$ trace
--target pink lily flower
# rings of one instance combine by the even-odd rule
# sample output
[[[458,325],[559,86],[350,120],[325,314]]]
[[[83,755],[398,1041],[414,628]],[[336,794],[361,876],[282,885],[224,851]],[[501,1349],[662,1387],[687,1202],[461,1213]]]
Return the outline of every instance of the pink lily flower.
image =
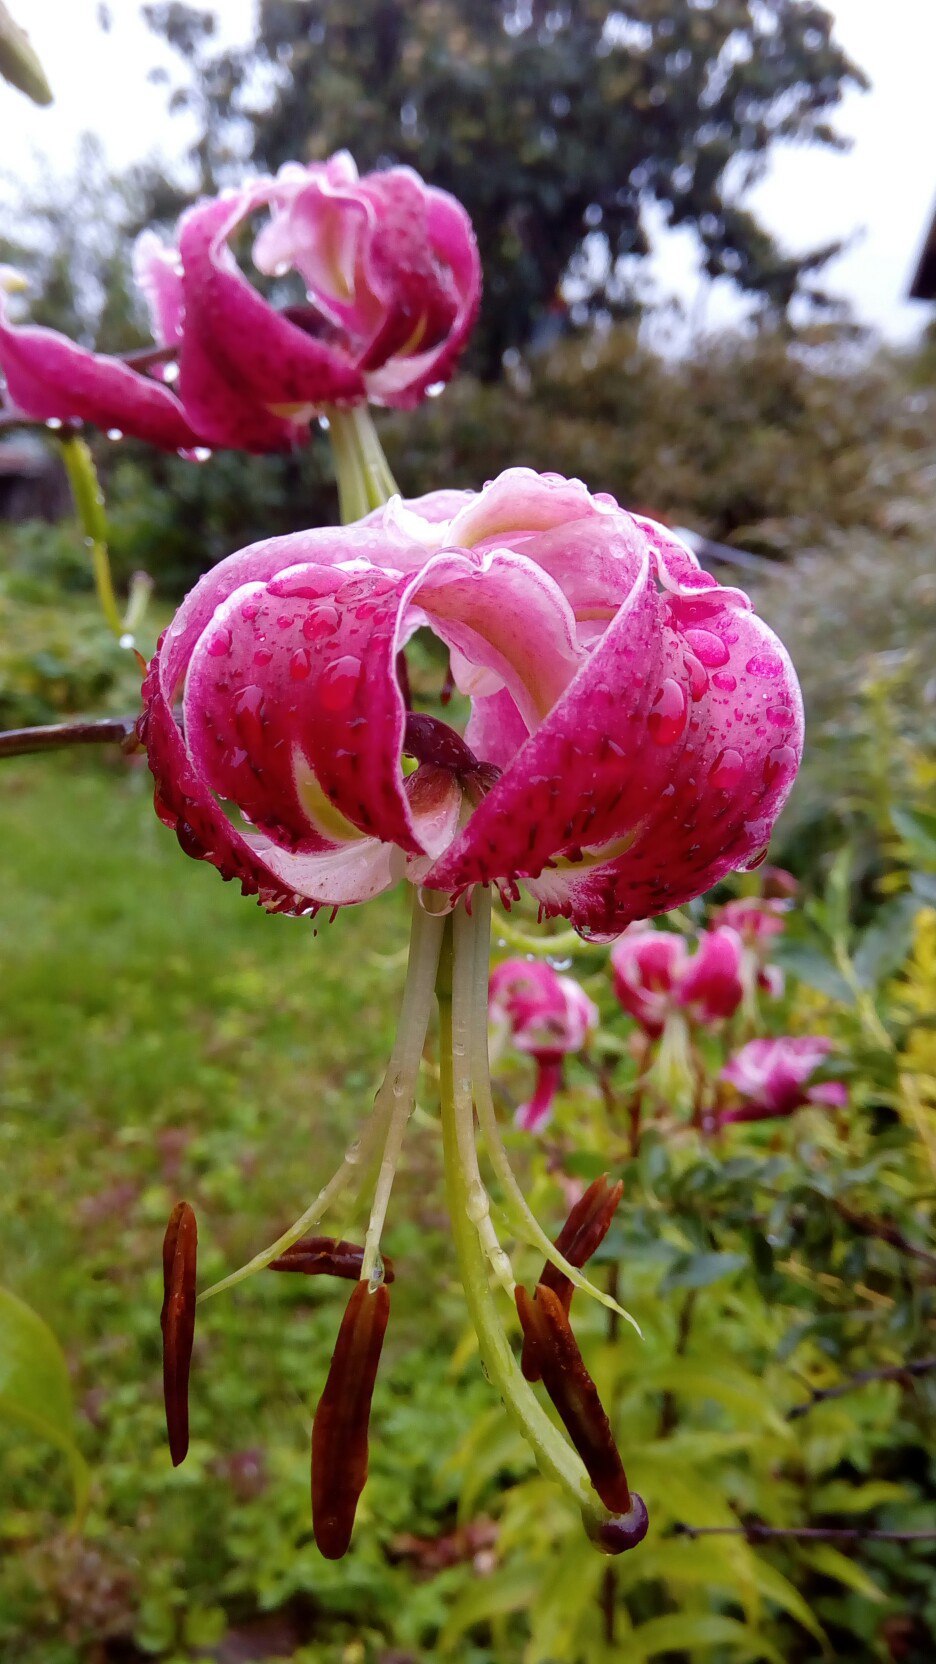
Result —
[[[611,959],[615,991],[621,1005],[639,1024],[650,1039],[659,1038],[673,1013],[682,1012],[694,1023],[710,1027],[731,1016],[743,1000],[744,988],[742,977],[744,951],[739,933],[725,924],[715,929],[701,932],[696,950],[691,954],[683,937],[648,926],[630,928],[612,948]]]
[[[646,1532],[646,1506],[629,1488],[607,1419],[558,1295],[541,1281],[535,1303],[518,1285],[499,1239],[476,1148],[479,1135],[520,1231],[568,1282],[618,1309],[548,1238],[527,1207],[504,1148],[492,1095],[487,1047],[491,889],[511,905],[523,880],[545,915],[567,915],[581,933],[608,940],[636,919],[688,900],[740,865],[758,863],[799,764],[803,707],[787,654],[739,591],[721,588],[670,535],[575,482],[514,468],[477,493],[442,491],[406,504],[397,499],[354,524],[265,541],[229,558],[197,583],[160,643],[145,682],[140,731],[156,781],[156,809],[190,855],[212,863],[273,911],[302,915],[367,899],[404,877],[415,886],[410,954],[396,1043],[369,1120],[337,1171],[287,1233],[211,1292],[278,1260],[308,1236],[331,1207],[377,1174],[364,1244],[350,1252],[360,1277],[343,1320],[313,1429],[313,1527],[324,1554],[344,1552],[367,1467],[369,1409],[389,1308],[380,1244],[434,1004],[439,1012],[439,1094],[443,1159],[455,1254],[486,1370],[546,1471],[568,1491],[593,1538],[612,1553],[634,1547]],[[471,705],[465,732],[407,708],[400,657],[417,629],[431,629],[448,651],[450,676]],[[195,1265],[169,1255],[170,1385],[190,1357]],[[544,1388],[554,1400],[572,1447],[543,1413],[512,1354],[492,1280],[520,1313]],[[587,1016],[580,1002],[563,1016],[562,1042],[580,1033]],[[719,953],[736,933],[712,932]]]
[[[732,927],[740,936],[744,949],[743,978],[752,995],[756,987],[774,999],[783,995],[785,980],[782,967],[768,963],[772,943],[785,929],[784,915],[792,904],[791,900],[778,897],[743,897],[732,899],[719,909],[716,917],[721,925]]]
[[[773,1038],[758,1038],[747,1043],[730,1059],[721,1072],[721,1077],[736,1089],[743,1101],[739,1107],[719,1112],[715,1118],[716,1126],[787,1116],[808,1103],[840,1108],[847,1104],[848,1092],[844,1083],[831,1081],[809,1085],[810,1078],[832,1050],[832,1040],[821,1036],[784,1036]]]
[[[508,1032],[515,1047],[533,1057],[537,1065],[533,1097],[516,1111],[515,1123],[526,1131],[539,1132],[551,1118],[554,1099],[562,1084],[563,1056],[581,1050],[599,1022],[599,1011],[574,979],[558,974],[549,964],[510,958],[493,968],[489,983],[489,1011],[495,1027]]]
[[[495,884],[509,903],[522,879],[546,916],[564,915],[592,939],[613,939],[632,921],[685,902],[736,868],[758,862],[795,776],[802,746],[802,705],[795,674],[782,646],[738,590],[721,588],[664,530],[590,494],[581,483],[514,468],[477,493],[442,492],[405,505],[397,499],[357,524],[271,539],[230,557],[199,581],[165,634],[146,679],[143,726],[161,814],[189,853],[212,862],[272,910],[300,914],[365,900],[406,876],[445,909],[472,886]],[[432,717],[408,713],[396,673],[397,657],[420,626],[431,628],[449,650],[453,681],[472,703],[464,737]],[[252,831],[223,810],[218,798],[236,806]],[[400,767],[403,753],[419,765],[408,777]],[[184,732],[174,713],[181,695]]]
[[[156,348],[133,364],[83,348],[54,331],[36,326],[13,327],[0,311],[0,360],[10,397],[26,415],[38,420],[79,420],[122,432],[169,450],[212,445],[262,452],[287,449],[305,441],[309,420],[327,407],[375,403],[409,409],[450,376],[470,334],[480,299],[480,264],[471,224],[463,208],[447,193],[429,187],[408,167],[358,177],[352,157],[342,151],[321,164],[288,164],[274,177],[262,177],[197,204],[180,217],[175,246],[163,246],[153,232],[143,232],[134,251],[134,272],[149,306]],[[278,279],[295,272],[305,291],[304,303],[276,308],[251,284],[237,266],[231,246],[243,226],[261,209],[270,214],[252,245],[256,272]]]

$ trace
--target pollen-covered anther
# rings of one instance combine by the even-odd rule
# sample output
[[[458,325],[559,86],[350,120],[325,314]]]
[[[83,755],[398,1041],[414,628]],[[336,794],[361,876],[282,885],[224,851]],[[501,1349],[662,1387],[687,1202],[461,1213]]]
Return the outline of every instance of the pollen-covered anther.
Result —
[[[340,1559],[350,1544],[357,1505],[368,1474],[368,1427],[373,1391],[389,1314],[390,1296],[384,1281],[372,1290],[368,1282],[359,1281],[351,1295],[341,1324],[326,1382],[313,1420],[311,1485],[313,1530],[317,1546],[326,1559]]]
[[[311,1276],[326,1275],[353,1280],[360,1278],[364,1257],[364,1246],[325,1236],[311,1236],[297,1240],[281,1255],[269,1262],[268,1269],[279,1272],[292,1272]],[[388,1284],[394,1281],[395,1274],[392,1261],[385,1257],[382,1261],[384,1282]]]
[[[188,1388],[194,1336],[197,1229],[194,1212],[187,1202],[178,1202],[170,1217],[163,1242],[164,1299],[161,1315],[163,1342],[163,1376],[165,1411],[171,1459],[174,1467],[180,1465],[188,1452],[189,1434]]]
[[[623,1181],[610,1184],[609,1175],[603,1174],[592,1183],[573,1207],[554,1244],[558,1252],[576,1269],[583,1267],[601,1244],[610,1226],[623,1193]],[[571,1279],[551,1262],[547,1262],[542,1271],[534,1300],[538,1298],[539,1288],[546,1287],[556,1294],[567,1316],[570,1310],[574,1289]],[[521,1370],[528,1381],[535,1382],[541,1378],[534,1339],[525,1333],[521,1362]]]
[[[593,1381],[586,1368],[559,1296],[552,1289],[540,1284],[535,1302],[521,1285],[516,1288],[516,1304],[524,1334],[533,1344],[542,1381],[585,1467],[597,1495],[613,1515],[628,1515],[633,1502],[623,1464],[606,1414]]]

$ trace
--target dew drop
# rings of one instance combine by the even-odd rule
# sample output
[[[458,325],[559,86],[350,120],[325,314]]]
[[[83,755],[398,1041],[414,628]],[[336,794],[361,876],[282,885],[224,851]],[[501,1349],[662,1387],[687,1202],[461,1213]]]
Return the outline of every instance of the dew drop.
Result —
[[[714,687],[723,692],[728,693],[734,692],[737,686],[737,680],[732,674],[724,672],[716,672],[711,679]]]
[[[319,684],[319,696],[325,709],[336,712],[346,709],[352,701],[360,680],[362,669],[361,661],[353,655],[343,655],[328,666],[321,676]]]
[[[225,626],[219,626],[206,641],[206,650],[209,655],[216,658],[224,657],[231,652],[233,638],[230,629]]]
[[[272,661],[273,653],[269,648],[263,647],[258,647],[255,651],[253,657],[253,663],[260,668],[267,666]]]
[[[780,746],[770,751],[764,763],[763,770],[763,777],[765,785],[769,787],[774,784],[779,777],[795,770],[796,764],[796,753],[790,746]]]
[[[115,441],[115,442],[120,440],[124,437],[123,430],[115,427],[106,430],[108,440]]]
[[[773,679],[780,675],[783,668],[782,661],[776,655],[766,654],[756,654],[747,661],[746,667],[747,673]]]
[[[652,739],[660,746],[669,746],[676,742],[684,730],[687,717],[687,703],[685,694],[677,682],[669,678],[664,681],[657,695],[648,717],[648,725]]]
[[[45,424],[48,430],[55,431],[61,429],[63,425],[62,419],[57,418],[48,418]]]
[[[704,695],[708,688],[709,682],[708,674],[700,660],[689,652],[686,656],[686,670],[689,680],[690,693],[693,701],[698,702]]]
[[[766,861],[769,851],[767,845],[758,850],[749,858],[739,865],[737,870],[742,871],[754,871]]]
[[[727,663],[730,656],[728,647],[721,636],[701,628],[696,628],[685,631],[685,641],[703,665],[712,668],[717,668]]]
[[[212,455],[211,449],[206,447],[194,447],[191,454],[193,459],[198,463],[203,463],[209,460]]]
[[[722,749],[716,758],[710,773],[710,783],[715,789],[728,791],[732,790],[740,783],[744,771],[743,758],[737,750],[730,748]]]
[[[277,627],[281,630],[285,630],[291,627],[295,621],[295,615],[283,614],[277,617]]]
[[[776,725],[783,726],[791,722],[793,713],[789,707],[785,706],[767,706],[766,713],[767,719]]]
[[[246,622],[254,622],[260,611],[260,602],[257,600],[252,600],[243,603],[240,610],[242,619]]]
[[[253,748],[263,745],[264,734],[261,714],[263,702],[262,690],[254,684],[243,689],[234,702],[233,712],[236,732],[249,753]]]
[[[291,679],[295,681],[303,681],[309,677],[312,664],[312,656],[308,649],[300,648],[293,653],[289,663],[289,671]]]
[[[302,632],[306,639],[313,642],[322,641],[334,634],[339,624],[339,615],[337,609],[329,602],[325,602],[309,614],[303,622]]]
[[[490,1212],[490,1201],[484,1186],[480,1181],[474,1180],[469,1185],[466,1198],[466,1213],[471,1222],[477,1225]]]

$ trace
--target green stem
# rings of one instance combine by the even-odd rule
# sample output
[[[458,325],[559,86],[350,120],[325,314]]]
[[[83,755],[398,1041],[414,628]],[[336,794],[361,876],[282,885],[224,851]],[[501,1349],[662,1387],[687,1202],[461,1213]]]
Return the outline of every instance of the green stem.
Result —
[[[359,405],[346,409],[328,406],[326,413],[338,487],[341,524],[353,523],[388,501],[400,492],[391,472],[367,406]]]
[[[466,938],[475,932],[459,925],[459,954],[454,954],[455,922],[450,915],[446,921],[436,989],[440,1016],[440,1094],[446,1191],[457,1259],[468,1308],[478,1339],[481,1358],[489,1378],[516,1426],[530,1445],[541,1472],[559,1484],[581,1511],[587,1527],[597,1531],[609,1516],[592,1489],[582,1463],[548,1417],[521,1372],[503,1326],[489,1279],[489,1263],[472,1213],[477,1211],[477,1197],[472,1188],[476,1163],[464,1156],[475,1140],[470,1067],[471,1002],[474,967]]]
[[[78,519],[91,553],[94,581],[101,610],[110,629],[120,641],[126,632],[113,585],[108,552],[108,531],[103,497],[91,452],[84,440],[73,434],[60,440],[65,465]]]

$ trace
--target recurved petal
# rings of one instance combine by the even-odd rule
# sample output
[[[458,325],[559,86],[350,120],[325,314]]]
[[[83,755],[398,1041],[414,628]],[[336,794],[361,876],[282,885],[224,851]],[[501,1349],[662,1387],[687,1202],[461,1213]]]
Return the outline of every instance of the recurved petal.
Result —
[[[202,443],[202,438],[188,423],[178,400],[169,388],[115,359],[84,349],[57,332],[38,326],[10,327],[0,305],[0,361],[11,398],[28,415],[37,420],[77,420],[121,432],[166,450],[189,449]]]
[[[242,275],[228,248],[228,239],[249,211],[269,200],[275,189],[274,182],[264,182],[231,198],[221,198],[196,205],[180,221],[180,244],[186,312],[186,334],[197,335],[209,360],[217,362],[225,378],[268,409],[276,411],[311,411],[326,403],[354,403],[366,396],[361,376],[340,347],[313,336],[273,309]]]
[[[182,286],[182,271],[178,250],[164,245],[152,230],[146,230],[137,237],[132,254],[133,275],[147,302],[154,339],[162,346],[176,345],[182,340],[184,309]]]

